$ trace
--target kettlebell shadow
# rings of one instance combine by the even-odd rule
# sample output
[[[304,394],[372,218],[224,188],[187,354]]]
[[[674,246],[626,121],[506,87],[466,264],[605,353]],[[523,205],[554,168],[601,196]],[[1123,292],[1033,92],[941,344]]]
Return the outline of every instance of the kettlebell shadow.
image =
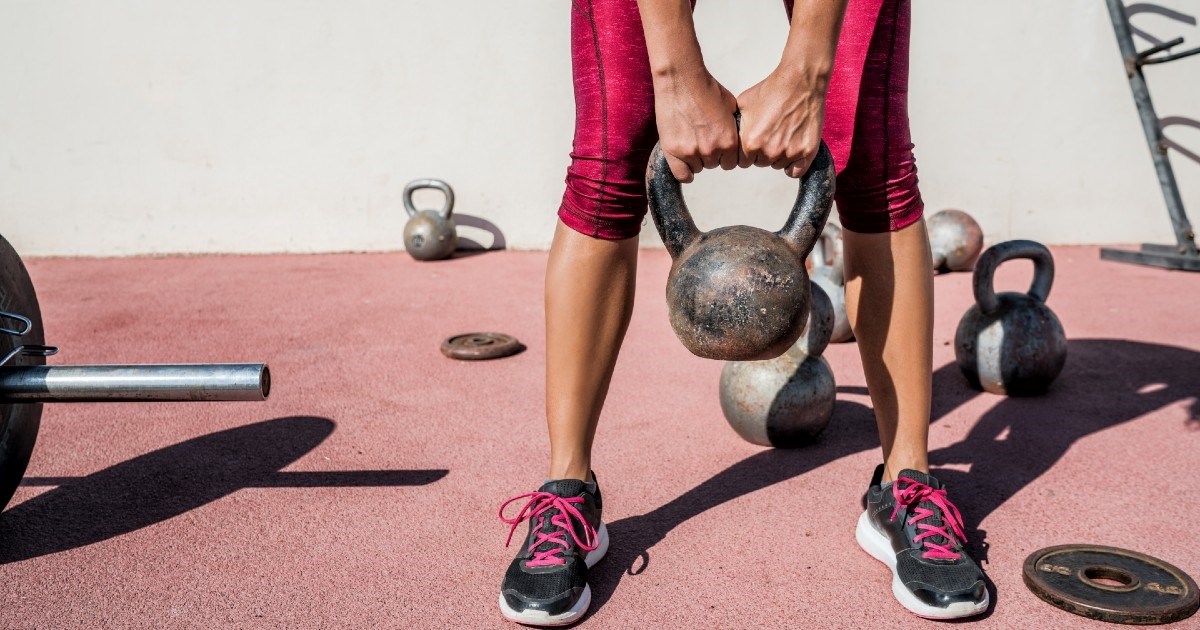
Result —
[[[450,259],[452,260],[466,258],[483,254],[493,251],[506,250],[507,244],[505,236],[496,224],[484,218],[466,214],[458,213],[455,217],[455,222],[459,229],[458,247]],[[479,236],[484,241],[476,240],[472,235]]]
[[[394,486],[425,485],[446,476],[447,470],[403,470],[311,472],[279,472],[321,444],[334,431],[335,423],[327,418],[298,416],[272,419],[204,435],[151,452],[79,478],[26,478],[21,485],[58,485],[54,489],[17,504],[0,515],[0,564],[16,562],[97,543],[159,523],[203,506],[246,487]]]

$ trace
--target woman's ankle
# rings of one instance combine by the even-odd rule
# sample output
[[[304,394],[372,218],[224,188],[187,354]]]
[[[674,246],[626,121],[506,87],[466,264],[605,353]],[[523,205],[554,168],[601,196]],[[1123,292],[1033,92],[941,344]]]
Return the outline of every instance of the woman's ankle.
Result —
[[[586,482],[590,482],[594,480],[590,470],[590,464],[561,464],[557,465],[552,462],[546,479],[556,480],[561,479],[576,479]]]

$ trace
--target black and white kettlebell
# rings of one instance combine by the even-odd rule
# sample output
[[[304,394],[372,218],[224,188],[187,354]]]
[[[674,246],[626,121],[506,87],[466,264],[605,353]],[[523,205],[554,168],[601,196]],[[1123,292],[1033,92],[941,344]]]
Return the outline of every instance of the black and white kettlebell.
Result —
[[[972,386],[992,393],[1012,395],[1033,395],[1045,392],[1060,373],[1066,361],[1067,345],[1064,329],[1056,316],[1046,303],[1054,277],[1054,263],[1050,251],[1042,244],[1027,240],[1016,240],[997,244],[983,253],[975,264],[973,280],[976,303],[964,315],[957,329],[955,346],[957,363]],[[1028,293],[1007,292],[996,294],[994,290],[994,274],[1000,263],[1012,259],[1032,259],[1035,266],[1033,282]]]

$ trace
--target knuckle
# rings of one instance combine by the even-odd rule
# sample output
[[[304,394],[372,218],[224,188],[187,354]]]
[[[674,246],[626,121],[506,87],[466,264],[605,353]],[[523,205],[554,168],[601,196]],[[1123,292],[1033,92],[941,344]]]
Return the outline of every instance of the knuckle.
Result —
[[[694,145],[690,145],[673,141],[669,142],[663,143],[663,150],[673,156],[683,159],[695,155],[696,149]]]

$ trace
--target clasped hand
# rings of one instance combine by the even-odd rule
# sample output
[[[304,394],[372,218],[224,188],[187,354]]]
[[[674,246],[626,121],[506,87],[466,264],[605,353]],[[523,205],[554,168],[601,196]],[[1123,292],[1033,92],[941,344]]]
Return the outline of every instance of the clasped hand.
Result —
[[[798,178],[805,173],[815,156],[819,144],[823,119],[826,83],[823,79],[781,67],[736,98],[703,69],[690,77],[677,75],[655,78],[655,109],[661,144],[673,174],[680,182],[691,182],[695,173],[708,168],[732,169],[736,167],[765,166],[783,170],[791,177]],[[740,131],[732,114],[740,111]]]

